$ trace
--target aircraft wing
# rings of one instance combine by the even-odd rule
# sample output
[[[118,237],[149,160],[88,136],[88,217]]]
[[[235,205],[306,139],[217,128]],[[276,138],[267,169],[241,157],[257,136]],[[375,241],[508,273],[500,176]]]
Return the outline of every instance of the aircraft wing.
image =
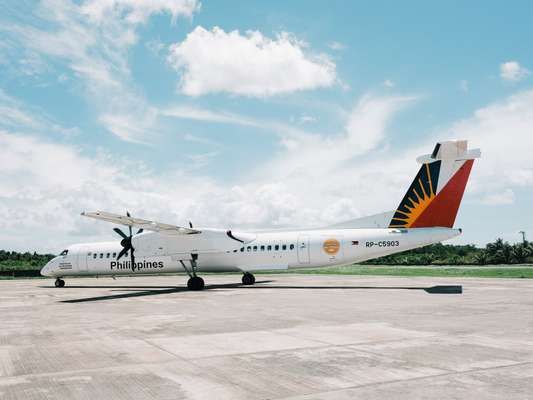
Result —
[[[185,235],[202,233],[201,231],[195,229],[177,226],[139,218],[100,211],[94,212],[82,212],[81,215],[87,217],[122,225],[134,227],[169,235]]]

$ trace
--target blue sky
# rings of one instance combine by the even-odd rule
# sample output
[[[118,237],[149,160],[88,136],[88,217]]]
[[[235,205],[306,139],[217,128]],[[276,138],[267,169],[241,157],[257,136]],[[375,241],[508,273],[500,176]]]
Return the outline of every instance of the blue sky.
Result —
[[[457,223],[465,232],[456,242],[483,244],[500,236],[512,242],[519,240],[518,230],[533,231],[533,218],[529,207],[533,202],[533,55],[529,38],[533,37],[531,2],[399,2],[219,2],[187,0],[93,0],[76,2],[49,0],[38,2],[5,1],[0,7],[0,205],[0,248],[55,251],[68,243],[113,238],[110,227],[80,218],[80,211],[99,209],[117,212],[127,209],[139,216],[183,224],[190,220],[199,225],[250,228],[322,226],[395,208],[417,170],[416,156],[430,151],[437,139],[468,138],[471,146],[482,148],[483,158],[475,165]]]

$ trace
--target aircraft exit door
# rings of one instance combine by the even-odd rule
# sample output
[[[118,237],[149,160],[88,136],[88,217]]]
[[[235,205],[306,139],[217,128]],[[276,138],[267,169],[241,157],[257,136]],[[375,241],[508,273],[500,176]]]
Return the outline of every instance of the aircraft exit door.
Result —
[[[310,262],[309,236],[307,235],[300,235],[298,238],[298,244],[297,248],[298,254],[298,260],[300,264],[309,264]]]
[[[83,272],[87,272],[88,270],[88,262],[87,257],[88,259],[88,249],[83,247],[81,248],[80,248],[78,253],[77,256],[77,264],[78,271]]]

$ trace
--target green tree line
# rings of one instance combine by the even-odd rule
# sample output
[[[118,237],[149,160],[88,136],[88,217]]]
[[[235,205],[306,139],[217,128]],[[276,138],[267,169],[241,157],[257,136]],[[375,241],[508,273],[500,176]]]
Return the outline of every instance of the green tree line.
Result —
[[[32,253],[28,252],[21,252],[0,250],[0,270],[27,269],[38,269],[42,268],[45,264],[55,256],[51,254],[39,254],[35,252]]]
[[[522,243],[511,244],[498,238],[496,241],[489,243],[483,248],[479,248],[473,245],[452,245],[439,243],[420,248],[382,257],[364,262],[363,264],[382,265],[470,265],[515,264],[533,263],[533,242],[526,241]]]

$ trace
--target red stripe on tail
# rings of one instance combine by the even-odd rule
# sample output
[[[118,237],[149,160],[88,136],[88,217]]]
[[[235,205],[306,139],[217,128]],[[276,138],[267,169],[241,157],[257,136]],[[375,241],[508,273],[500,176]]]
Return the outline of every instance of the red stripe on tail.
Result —
[[[452,228],[462,199],[474,160],[471,159],[466,161],[422,213],[410,227],[412,228],[427,227],[445,227]]]

